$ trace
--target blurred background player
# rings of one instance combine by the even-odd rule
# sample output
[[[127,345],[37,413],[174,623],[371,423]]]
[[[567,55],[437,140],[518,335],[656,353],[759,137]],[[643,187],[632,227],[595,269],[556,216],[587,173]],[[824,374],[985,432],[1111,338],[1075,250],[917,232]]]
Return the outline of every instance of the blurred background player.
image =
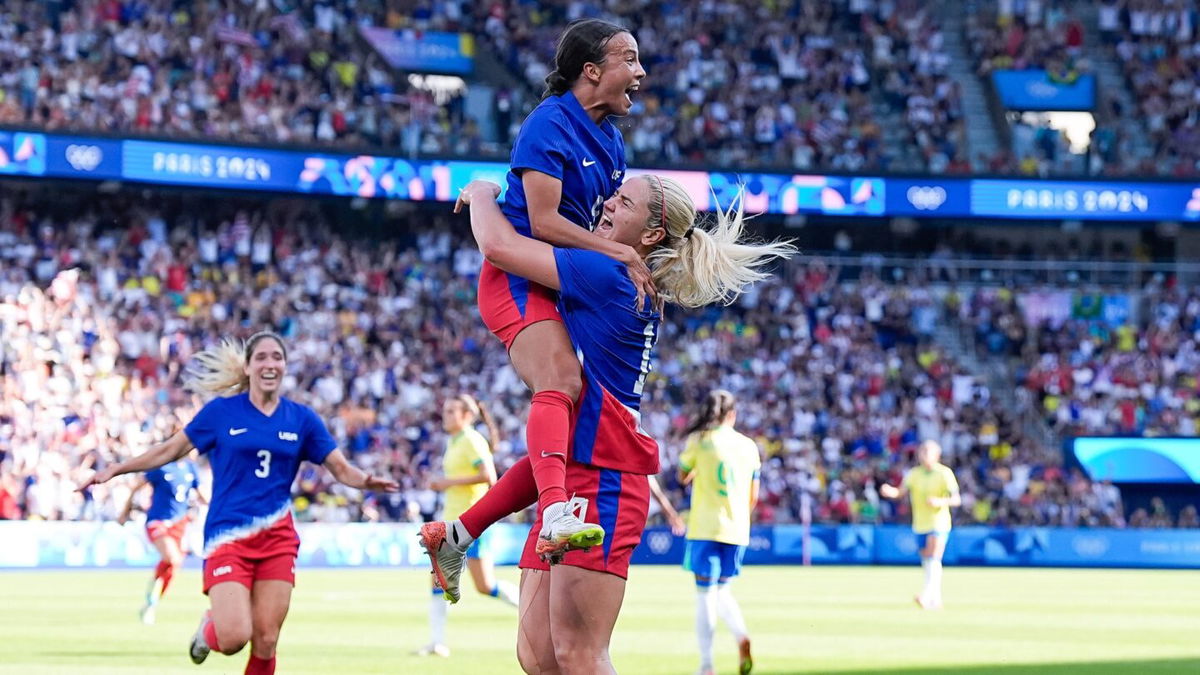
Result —
[[[942,605],[942,559],[952,524],[950,508],[962,505],[958,485],[952,469],[940,463],[941,447],[936,441],[925,440],[917,450],[919,465],[906,473],[899,488],[886,483],[880,487],[880,495],[889,499],[900,499],[906,494],[911,495],[912,524],[924,571],[924,587],[915,600],[923,609],[940,609]]]
[[[191,519],[189,509],[193,494],[201,505],[209,501],[200,489],[199,470],[190,456],[145,472],[141,481],[131,490],[129,498],[118,520],[121,525],[128,521],[137,495],[146,486],[151,486],[151,503],[146,512],[146,532],[149,539],[158,551],[161,559],[147,588],[145,602],[139,615],[144,624],[154,624],[157,604],[168,588],[175,574],[180,568],[187,551],[183,540]]]
[[[497,480],[491,451],[499,444],[499,430],[487,408],[470,395],[463,394],[445,401],[442,411],[443,430],[449,435],[443,460],[443,476],[430,481],[430,489],[444,492],[443,519],[457,519],[466,509],[479,500]],[[495,579],[494,568],[485,533],[471,544],[466,553],[468,569],[479,593],[496,598],[514,607],[518,607],[518,589],[509,582]],[[417,651],[418,655],[449,656],[450,651],[444,638],[448,605],[435,579],[429,609],[431,642]],[[481,420],[488,429],[489,438],[485,439],[473,426]]]
[[[324,465],[338,481],[353,488],[394,492],[400,488],[394,480],[372,476],[350,465],[323,423],[312,409],[282,396],[279,391],[288,364],[282,337],[266,331],[254,334],[243,344],[228,340],[195,356],[199,366],[188,385],[197,393],[212,397],[184,429],[134,459],[112,465],[94,475],[82,489],[126,473],[149,470],[182,458],[192,447],[209,456],[213,474],[213,497],[205,523],[204,593],[210,597],[211,610],[205,612],[188,651],[193,663],[203,663],[212,649],[232,656],[248,643],[252,645],[244,675],[272,675],[275,671],[277,641],[291,602],[299,540],[292,517],[290,490],[302,460]]]
[[[513,145],[503,213],[518,233],[558,246],[597,251],[624,263],[637,288],[637,300],[654,291],[647,265],[632,247],[591,233],[603,202],[615,193],[626,172],[624,139],[609,117],[628,115],[632,104],[630,96],[646,73],[640,64],[637,42],[628,30],[604,20],[586,19],[569,24],[557,44],[553,71],[548,75],[541,103],[525,120]],[[527,448],[538,493],[538,510],[544,524],[542,535],[552,549],[561,552],[570,540],[595,545],[605,537],[601,526],[579,520],[567,507],[565,477],[569,435],[574,406],[582,387],[580,365],[556,305],[557,293],[485,261],[480,272],[478,300],[481,317],[490,331],[504,343],[515,371],[533,393],[527,423]]]
[[[729,582],[739,574],[750,534],[751,515],[759,495],[760,454],[755,441],[733,429],[737,416],[735,397],[728,390],[714,390],[707,395],[702,411],[687,430],[688,438],[679,463],[680,483],[692,485],[684,568],[694,573],[698,593],[697,600],[696,629],[700,652],[700,675],[713,675],[713,639],[717,615],[721,617],[735,638],[739,652],[739,672],[743,675],[751,673],[752,663],[749,635],[741,610],[729,587]]]

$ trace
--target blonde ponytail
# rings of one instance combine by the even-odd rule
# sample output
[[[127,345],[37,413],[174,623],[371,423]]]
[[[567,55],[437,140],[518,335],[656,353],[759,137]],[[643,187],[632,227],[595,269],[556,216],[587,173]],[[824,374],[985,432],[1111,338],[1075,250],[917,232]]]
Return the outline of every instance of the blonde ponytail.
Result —
[[[743,192],[741,188],[727,211],[717,207],[716,223],[710,229],[700,226],[692,199],[684,187],[674,180],[654,176],[647,178],[651,195],[648,206],[650,228],[662,222],[667,232],[659,248],[650,253],[647,259],[655,285],[666,300],[691,309],[716,302],[730,304],[752,283],[768,278],[770,274],[760,269],[776,258],[789,258],[798,251],[788,240],[760,243],[742,239],[745,220]]]
[[[225,339],[218,344],[196,354],[192,365],[188,368],[185,389],[205,397],[232,396],[246,391],[249,386],[249,377],[245,374],[243,361],[245,349],[240,340],[232,339]]]
[[[219,344],[195,354],[193,364],[187,370],[185,381],[185,389],[206,398],[218,396],[225,397],[237,395],[248,390],[250,381],[245,372],[245,365],[248,364],[255,348],[261,340],[272,339],[279,345],[286,362],[287,352],[282,337],[272,331],[259,331],[243,342],[236,339],[223,339]]]

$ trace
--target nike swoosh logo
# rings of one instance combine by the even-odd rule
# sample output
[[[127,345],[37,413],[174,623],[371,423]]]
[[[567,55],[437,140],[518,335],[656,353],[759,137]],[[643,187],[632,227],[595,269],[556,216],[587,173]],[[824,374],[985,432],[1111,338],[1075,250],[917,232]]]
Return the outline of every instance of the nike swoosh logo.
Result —
[[[584,159],[581,164],[585,167],[589,167],[595,164],[597,162],[594,160],[590,160]]]
[[[229,433],[230,436],[236,436],[244,433],[248,431],[248,428],[242,428],[238,429],[230,428]]]

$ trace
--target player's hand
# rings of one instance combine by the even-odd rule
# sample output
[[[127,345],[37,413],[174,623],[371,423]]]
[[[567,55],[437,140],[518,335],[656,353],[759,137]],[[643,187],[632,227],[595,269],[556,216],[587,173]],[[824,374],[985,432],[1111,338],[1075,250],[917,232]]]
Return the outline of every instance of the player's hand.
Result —
[[[93,486],[107,482],[117,475],[117,469],[116,465],[110,465],[103,470],[95,473],[86,481],[77,488],[77,491],[84,491]]]
[[[481,180],[474,180],[461,190],[456,201],[453,212],[457,214],[462,211],[463,206],[469,206],[475,198],[489,199],[497,199],[501,192],[501,186],[493,182]]]
[[[399,485],[396,481],[389,479],[372,475],[368,475],[365,480],[362,489],[367,491],[388,492],[399,492]]]
[[[435,491],[443,491],[449,486],[446,478],[433,478],[428,483],[428,487]]]
[[[683,536],[686,532],[686,526],[681,517],[677,514],[672,514],[667,519],[673,535],[678,536]]]
[[[929,497],[926,501],[928,506],[935,508],[942,508],[945,504],[945,500],[942,498],[933,497]]]
[[[648,297],[653,308],[661,310],[662,304],[655,286],[649,269],[645,262],[632,247],[626,246],[618,260],[626,265],[629,277],[634,284],[636,291],[635,307],[640,313],[645,307],[645,302]]]
[[[879,494],[883,497],[889,499],[896,499],[899,495],[899,490],[895,487],[889,484],[882,484],[879,489]]]

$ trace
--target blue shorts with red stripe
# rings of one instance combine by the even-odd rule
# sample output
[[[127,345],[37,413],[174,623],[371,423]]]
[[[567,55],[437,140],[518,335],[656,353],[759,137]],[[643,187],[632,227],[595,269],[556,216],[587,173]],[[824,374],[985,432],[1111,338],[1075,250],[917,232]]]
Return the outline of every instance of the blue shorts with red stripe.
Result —
[[[563,322],[557,307],[557,292],[518,276],[509,274],[485,261],[480,272],[478,287],[478,306],[481,317],[489,330],[509,348],[523,329],[535,323],[548,320]]]
[[[582,464],[568,458],[565,485],[567,493],[572,496],[569,503],[578,517],[587,522],[599,524],[606,532],[604,543],[587,551],[575,550],[565,554],[561,564],[607,573],[626,578],[632,553],[641,540],[648,516],[650,493],[647,475],[629,473]],[[519,565],[522,569],[549,570],[549,565],[538,558],[535,550],[536,542],[542,527],[542,520],[540,514],[530,531]]]

